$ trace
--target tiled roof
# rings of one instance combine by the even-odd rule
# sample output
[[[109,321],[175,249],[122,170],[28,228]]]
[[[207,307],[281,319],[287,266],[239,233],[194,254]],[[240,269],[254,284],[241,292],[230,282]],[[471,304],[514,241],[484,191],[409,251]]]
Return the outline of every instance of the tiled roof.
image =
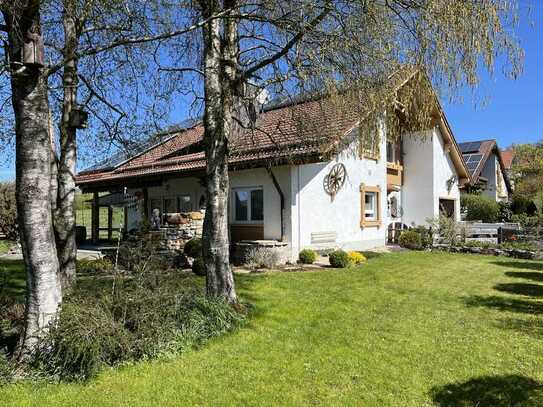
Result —
[[[245,129],[234,139],[230,141],[230,154],[229,161],[231,165],[252,163],[264,160],[285,159],[295,156],[303,156],[319,154],[336,138],[338,139],[356,125],[359,115],[352,109],[337,109],[333,104],[320,101],[309,101],[266,111],[260,114],[253,130]],[[186,149],[203,141],[203,125],[199,123],[193,127],[180,132],[174,136],[112,169],[79,172],[76,182],[81,185],[159,174],[188,172],[204,169],[206,164],[203,150],[187,153]]]
[[[503,163],[506,170],[510,170],[512,165],[513,159],[515,155],[515,151],[511,148],[508,149],[501,152]]]

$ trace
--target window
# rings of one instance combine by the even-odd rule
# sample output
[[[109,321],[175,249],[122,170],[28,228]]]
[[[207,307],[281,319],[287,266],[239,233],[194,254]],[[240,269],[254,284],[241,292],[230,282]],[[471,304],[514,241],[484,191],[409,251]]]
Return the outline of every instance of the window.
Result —
[[[191,212],[192,210],[192,206],[191,197],[188,195],[183,195],[178,197],[178,211],[182,213]]]
[[[387,162],[390,163],[401,163],[401,140],[396,140],[398,141],[388,141],[387,144]]]
[[[239,188],[234,190],[233,191],[233,212],[235,222],[257,222],[259,223],[263,221],[263,192],[262,188]]]
[[[380,202],[380,190],[379,186],[367,186],[363,184],[360,186],[362,206],[361,204],[361,227],[378,227],[381,225]]]
[[[151,216],[154,209],[158,209],[161,214],[167,213],[188,212],[192,212],[192,203],[190,195],[181,195],[179,196],[164,196],[152,198],[150,200],[150,206],[149,210]]]
[[[176,199],[173,197],[165,197],[163,200],[163,212],[166,213],[173,213],[177,212],[177,208]]]

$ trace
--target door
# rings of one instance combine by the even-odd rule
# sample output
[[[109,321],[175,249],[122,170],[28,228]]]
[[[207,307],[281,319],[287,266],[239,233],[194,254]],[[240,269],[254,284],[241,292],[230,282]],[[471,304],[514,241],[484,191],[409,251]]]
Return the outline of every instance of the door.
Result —
[[[455,203],[456,201],[452,199],[443,199],[443,198],[439,200],[439,205],[440,215],[443,215],[450,218],[454,218],[455,216]]]

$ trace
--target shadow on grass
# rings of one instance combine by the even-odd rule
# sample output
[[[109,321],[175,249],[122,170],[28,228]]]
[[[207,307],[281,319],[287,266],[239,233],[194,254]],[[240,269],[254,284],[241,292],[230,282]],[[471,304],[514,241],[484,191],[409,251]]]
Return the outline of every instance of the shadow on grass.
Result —
[[[543,322],[539,319],[522,319],[508,318],[500,321],[495,325],[502,329],[517,331],[522,333],[539,339],[543,338]]]
[[[496,296],[491,296],[487,297],[474,295],[464,298],[464,301],[467,306],[474,307],[484,307],[491,308],[502,311],[506,311],[518,313],[525,313],[537,315],[539,314],[543,314],[543,302],[537,302],[519,299]]]
[[[507,293],[533,297],[543,297],[543,287],[542,285],[527,283],[502,283],[494,286],[495,290]]]
[[[543,272],[543,262],[539,261],[495,261],[490,263],[498,266],[511,268],[540,271]]]
[[[535,272],[515,272],[511,271],[509,272],[505,272],[504,274],[509,277],[516,278],[521,278],[534,281],[543,282],[543,273]]]
[[[438,406],[486,406],[490,407],[521,406],[539,406],[543,405],[543,386],[540,382],[528,377],[517,375],[505,375],[501,376],[486,376],[475,378],[465,382],[459,383],[454,383],[443,386],[433,388],[430,393],[433,400]]]

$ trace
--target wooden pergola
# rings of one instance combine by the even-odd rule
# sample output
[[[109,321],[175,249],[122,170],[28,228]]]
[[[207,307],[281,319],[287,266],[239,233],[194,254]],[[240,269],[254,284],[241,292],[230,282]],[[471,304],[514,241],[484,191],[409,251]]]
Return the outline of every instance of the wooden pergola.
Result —
[[[127,228],[127,204],[125,195],[121,193],[112,193],[100,197],[98,192],[93,192],[93,197],[91,203],[91,242],[96,245],[100,239],[100,232],[105,230],[107,233],[107,240],[111,241],[113,236],[113,232],[118,231],[116,232],[120,233]],[[113,222],[113,211],[114,207],[122,207],[124,210],[124,225],[121,227],[114,227]],[[107,227],[100,227],[100,208],[107,208]]]

